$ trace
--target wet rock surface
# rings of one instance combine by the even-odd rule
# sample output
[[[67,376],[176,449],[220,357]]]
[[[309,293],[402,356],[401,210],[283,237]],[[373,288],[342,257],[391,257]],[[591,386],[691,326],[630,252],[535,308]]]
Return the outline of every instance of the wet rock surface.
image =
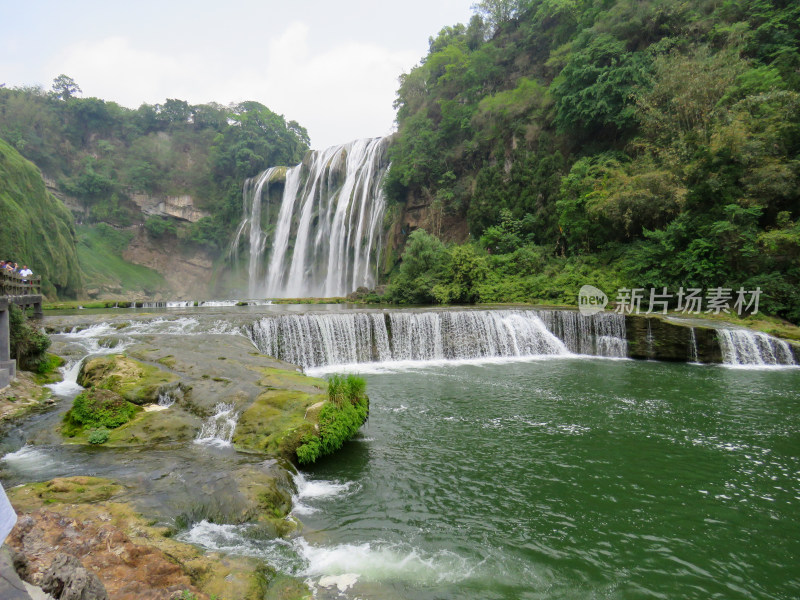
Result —
[[[77,558],[68,554],[57,554],[48,568],[41,576],[41,589],[58,600],[108,600],[108,594],[97,576],[85,569]]]
[[[302,525],[290,515],[295,487],[291,464],[279,456],[291,456],[292,448],[283,444],[303,427],[313,427],[317,411],[307,410],[319,402],[325,382],[299,374],[296,367],[260,354],[248,339],[240,335],[205,333],[186,335],[142,331],[141,322],[123,320],[106,327],[102,335],[55,337],[53,349],[73,362],[90,353],[81,370],[80,382],[101,394],[116,394],[141,406],[129,422],[109,430],[109,439],[100,446],[88,444],[88,430],[70,438],[63,437],[64,415],[72,404],[71,396],[59,396],[55,409],[29,420],[16,435],[33,444],[27,447],[40,483],[17,486],[9,496],[22,517],[9,542],[27,558],[31,580],[43,585],[48,568],[59,554],[74,557],[53,571],[46,581],[52,590],[69,590],[77,598],[87,598],[79,588],[100,596],[89,575],[96,574],[111,600],[179,598],[185,590],[201,599],[212,593],[225,598],[263,598],[263,564],[254,559],[214,554],[171,538],[202,520],[222,524],[246,524],[265,539],[297,535]],[[230,405],[244,437],[231,440],[202,439],[201,433],[222,404]],[[286,597],[304,597],[307,591],[302,582],[276,574],[269,581],[283,580],[294,591]],[[32,480],[4,469],[6,487]],[[64,571],[72,568],[79,576],[72,577]]]
[[[26,564],[27,580],[42,587],[56,598],[128,600],[167,600],[180,597],[184,592],[193,594],[199,599],[209,598],[205,593],[223,595],[227,598],[252,598],[258,565],[254,560],[205,553],[196,547],[172,539],[170,527],[156,525],[140,516],[130,503],[124,502],[126,489],[102,478],[71,477],[38,484],[31,484],[11,489],[9,495],[20,517],[7,543]]]

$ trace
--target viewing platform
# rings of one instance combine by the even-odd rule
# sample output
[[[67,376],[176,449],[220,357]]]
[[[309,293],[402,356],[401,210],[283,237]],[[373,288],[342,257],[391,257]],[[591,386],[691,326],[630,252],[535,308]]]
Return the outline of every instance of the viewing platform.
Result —
[[[16,304],[24,310],[32,307],[34,319],[43,317],[42,309],[41,276],[29,276],[25,277],[0,269],[0,389],[5,388],[16,375],[16,360],[12,360],[10,356],[10,338],[9,305]]]

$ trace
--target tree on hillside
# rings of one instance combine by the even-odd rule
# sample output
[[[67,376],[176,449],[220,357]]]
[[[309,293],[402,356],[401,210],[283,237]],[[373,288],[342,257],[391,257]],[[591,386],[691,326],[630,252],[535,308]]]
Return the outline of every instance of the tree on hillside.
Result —
[[[62,100],[67,101],[78,93],[82,93],[81,89],[73,79],[65,74],[61,74],[53,80],[52,93],[53,96]]]
[[[526,2],[523,0],[481,0],[470,7],[481,16],[491,32],[495,32],[498,27],[514,18],[525,8]]]

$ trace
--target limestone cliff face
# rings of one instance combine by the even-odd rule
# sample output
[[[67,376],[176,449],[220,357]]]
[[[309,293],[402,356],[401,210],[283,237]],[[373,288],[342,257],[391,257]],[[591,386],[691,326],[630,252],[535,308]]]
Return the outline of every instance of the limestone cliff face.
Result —
[[[123,253],[123,258],[132,263],[148,267],[164,275],[172,291],[171,299],[194,299],[207,297],[209,293],[209,284],[212,277],[213,259],[206,251],[198,250],[188,252],[179,248],[177,238],[166,238],[155,240],[148,236],[144,228],[139,228],[135,236]]]
[[[196,222],[204,217],[211,216],[207,212],[195,207],[193,198],[189,195],[184,195],[172,197],[165,197],[151,196],[141,193],[133,193],[130,197],[133,202],[138,206],[144,215],[149,216],[154,216],[171,217],[190,222]]]
[[[382,260],[381,268],[384,273],[388,273],[405,248],[406,240],[412,231],[421,228],[438,237],[444,242],[465,243],[469,238],[469,230],[465,217],[460,214],[450,214],[446,212],[429,196],[410,193],[404,203],[387,206],[387,215],[384,222],[388,229],[388,234],[386,238],[386,251]]]

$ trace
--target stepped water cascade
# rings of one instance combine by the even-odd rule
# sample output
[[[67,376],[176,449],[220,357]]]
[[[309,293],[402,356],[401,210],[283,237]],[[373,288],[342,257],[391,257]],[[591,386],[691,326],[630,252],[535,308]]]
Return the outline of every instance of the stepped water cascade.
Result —
[[[742,329],[718,329],[717,334],[723,356],[724,363],[732,365],[743,366],[747,365],[758,366],[797,365],[790,345],[784,341],[760,332]]]
[[[493,310],[424,311],[285,315],[262,318],[246,328],[246,332],[261,352],[306,367],[376,362],[457,360],[491,358],[529,357],[547,355],[569,355],[575,353],[624,358],[626,350],[624,318],[614,314],[600,314],[589,317],[567,311]]]
[[[243,217],[231,247],[231,255],[238,253],[241,241],[247,238],[249,249],[248,276],[250,297],[268,296],[273,297],[342,296],[361,286],[373,287],[382,243],[385,200],[380,185],[389,166],[386,157],[387,137],[356,141],[309,153],[301,164],[291,168],[274,167],[245,182],[243,196]],[[280,207],[271,224],[272,235],[265,234],[261,210],[269,200],[269,187],[283,183]]]

